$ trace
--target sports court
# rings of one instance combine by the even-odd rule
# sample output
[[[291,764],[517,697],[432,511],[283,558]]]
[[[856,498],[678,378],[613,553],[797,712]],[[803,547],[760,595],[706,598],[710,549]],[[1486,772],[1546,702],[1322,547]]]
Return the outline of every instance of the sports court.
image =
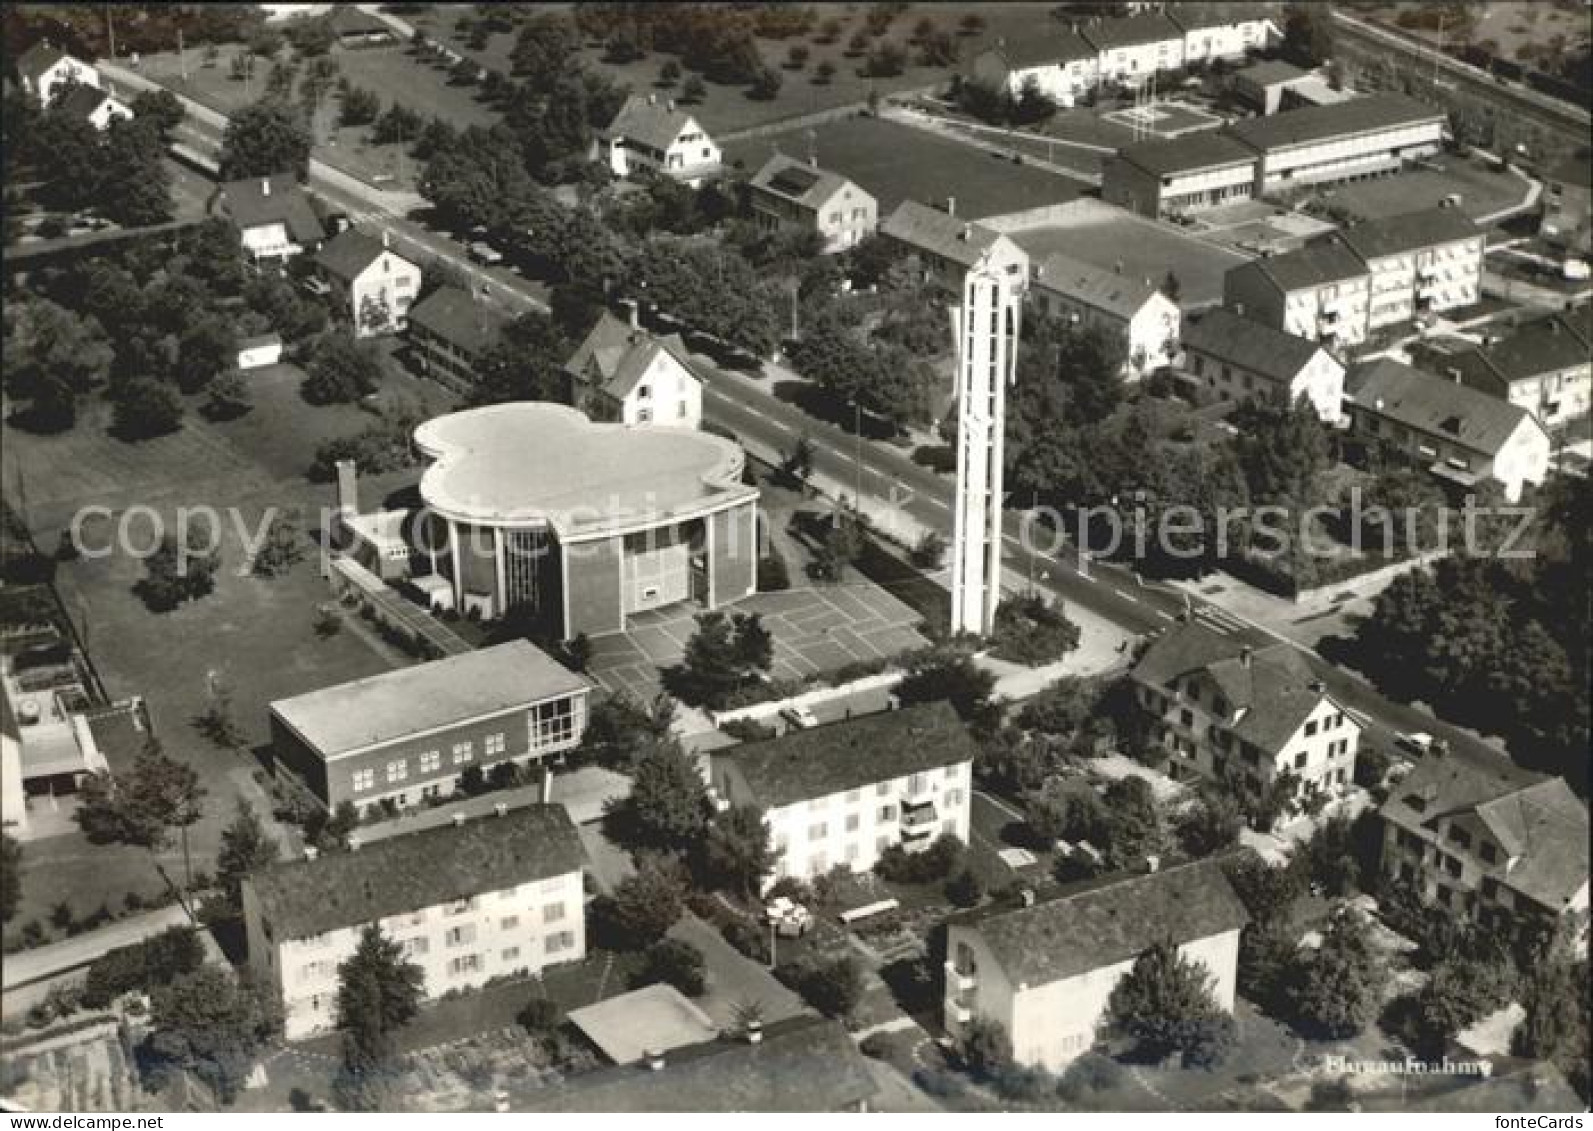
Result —
[[[1196,131],[1216,128],[1224,125],[1224,118],[1189,105],[1167,102],[1132,107],[1100,114],[1101,119],[1135,131],[1147,137],[1172,138]]]

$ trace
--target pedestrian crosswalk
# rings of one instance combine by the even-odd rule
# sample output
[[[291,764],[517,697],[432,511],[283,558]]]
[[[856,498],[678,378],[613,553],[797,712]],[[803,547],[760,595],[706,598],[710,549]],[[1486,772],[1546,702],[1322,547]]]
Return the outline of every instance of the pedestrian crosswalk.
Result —
[[[1242,619],[1215,606],[1202,604],[1195,613],[1196,619],[1201,621],[1214,631],[1223,635],[1231,635],[1242,632],[1248,627]]]

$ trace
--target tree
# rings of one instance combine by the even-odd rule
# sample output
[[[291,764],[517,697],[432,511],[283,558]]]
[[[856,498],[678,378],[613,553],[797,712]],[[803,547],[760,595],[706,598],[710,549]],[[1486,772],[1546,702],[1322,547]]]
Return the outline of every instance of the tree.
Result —
[[[199,784],[197,774],[190,766],[167,757],[153,742],[137,755],[130,771],[119,778],[104,772],[88,775],[82,789],[80,805],[73,816],[89,841],[96,844],[117,843],[143,847],[156,854],[169,843],[174,829],[181,834],[187,882],[192,885],[192,871],[187,849],[187,829],[199,819],[205,791]]]
[[[208,316],[190,325],[180,338],[178,348],[177,383],[184,393],[194,393],[204,388],[219,375],[232,369],[236,361],[238,350],[237,335],[230,321],[218,316]]]
[[[762,811],[754,807],[736,806],[715,814],[710,822],[700,850],[703,869],[710,881],[727,887],[744,898],[752,898],[757,892],[763,880],[775,867],[775,855]]]
[[[856,959],[848,954],[834,959],[817,962],[797,971],[796,982],[799,992],[808,1003],[825,1015],[838,1018],[847,1016],[861,1003],[864,987],[862,972]]]
[[[939,532],[932,529],[926,529],[910,553],[912,564],[921,569],[938,570],[942,566],[947,547],[944,538]]]
[[[1009,1033],[1001,1022],[979,1015],[964,1027],[958,1043],[958,1052],[963,1064],[976,1079],[989,1081],[1012,1065],[1014,1058],[1013,1048]]]
[[[614,803],[609,812],[616,817],[621,839],[637,845],[665,849],[686,848],[701,835],[707,824],[709,808],[705,785],[693,759],[671,738],[648,743],[634,762],[631,793],[626,799]]]
[[[847,569],[852,566],[861,555],[864,548],[862,524],[855,506],[843,503],[831,516],[828,529],[809,569],[815,579],[836,582],[842,580]]]
[[[957,873],[945,884],[945,893],[954,906],[965,908],[977,905],[984,896],[984,887],[978,876],[972,869],[965,867]]]
[[[1128,973],[1115,986],[1108,1001],[1107,1024],[1135,1041],[1141,1053],[1157,1060],[1178,1053],[1188,1064],[1207,1068],[1220,1062],[1237,1038],[1233,1020],[1217,1003],[1213,991],[1215,980],[1209,970],[1197,960],[1186,958],[1170,941],[1159,941],[1139,956]]]
[[[8,832],[0,835],[0,922],[9,922],[15,913],[21,899],[22,887],[21,869],[22,865],[22,851],[20,843]]]
[[[813,471],[815,451],[811,438],[804,432],[797,437],[790,452],[785,454],[782,464],[782,470],[794,480],[806,493],[808,481]]]
[[[367,294],[363,298],[358,311],[358,325],[360,330],[369,333],[381,333],[393,329],[394,325],[391,307],[384,296],[379,294]]]
[[[243,879],[277,860],[280,853],[279,845],[269,834],[254,808],[245,800],[239,799],[233,822],[222,830],[216,865],[217,880],[225,892],[230,908],[236,913],[242,913],[241,884]]]
[[[154,122],[119,119],[112,122],[105,132],[97,179],[96,197],[101,210],[109,219],[128,227],[155,225],[171,220],[173,213],[170,191],[170,173],[166,160],[163,136]]]
[[[634,873],[615,887],[608,906],[610,920],[622,943],[638,949],[649,946],[661,939],[684,913],[687,888],[679,869],[670,862],[657,856],[644,856]]]
[[[690,75],[685,78],[681,93],[681,101],[694,104],[698,104],[706,98],[706,87],[702,79],[696,75]]]
[[[896,689],[897,698],[905,706],[947,699],[963,720],[976,725],[986,725],[994,722],[991,695],[995,687],[995,675],[978,666],[968,651],[949,646],[921,650],[909,659],[905,676]]]
[[[381,112],[380,98],[371,90],[359,87],[350,87],[342,93],[339,120],[340,125],[347,127],[373,124]]]
[[[701,951],[690,943],[670,938],[662,938],[648,948],[644,967],[639,977],[640,984],[665,983],[689,997],[700,997],[706,988],[705,960]]]
[[[417,1015],[424,990],[423,968],[405,959],[403,948],[375,923],[364,926],[354,953],[337,967],[339,982],[335,1005],[335,1025],[343,1035],[343,1074],[339,1091],[343,1099],[362,1109],[381,1092],[381,1076],[394,1053],[394,1034]]]
[[[279,1018],[270,992],[247,980],[246,975],[209,963],[155,991],[151,998],[150,1033],[145,1043],[158,1075],[171,1069],[191,1072],[214,1090],[223,1103],[230,1103],[244,1085],[264,1044],[279,1027]]]
[[[233,712],[233,694],[229,684],[217,672],[211,671],[207,679],[207,706],[197,720],[198,729],[217,745],[224,748],[235,749],[243,745],[244,737]]]
[[[171,532],[166,533],[156,551],[144,560],[146,576],[135,585],[135,592],[152,612],[168,612],[188,601],[202,598],[214,590],[214,575],[220,565],[220,556],[209,520],[200,516],[190,521],[182,546]]]
[[[673,688],[686,702],[721,708],[734,692],[767,671],[772,664],[773,641],[759,614],[736,613],[729,616],[718,610],[696,616],[697,627],[687,642],[681,664],[669,674]]]
[[[672,87],[680,81],[682,73],[681,67],[678,61],[671,59],[664,62],[660,68],[659,83],[666,87]]]
[[[1117,779],[1109,784],[1101,796],[1106,813],[1104,833],[1107,862],[1114,868],[1129,868],[1143,865],[1148,857],[1160,857],[1165,853],[1166,838],[1153,790],[1145,779],[1135,776]]]
[[[819,62],[815,68],[813,82],[818,85],[827,85],[832,82],[837,70],[835,64],[827,58]]]
[[[308,125],[300,114],[284,103],[265,99],[234,113],[231,117],[224,133],[220,158],[220,177],[224,181],[264,177],[290,172],[301,182],[307,179],[312,141]]]
[[[1433,969],[1427,982],[1410,1000],[1411,1038],[1418,1055],[1438,1058],[1452,1039],[1464,1029],[1508,1003],[1514,993],[1516,977],[1510,963],[1502,953],[1489,958],[1479,955],[1452,955],[1439,962]]]
[[[1177,303],[1181,295],[1181,281],[1173,270],[1169,269],[1164,277],[1160,289],[1162,294],[1170,300]]]
[[[570,352],[570,344],[558,327],[547,315],[532,310],[502,327],[497,343],[486,352],[477,366],[477,381],[466,398],[470,405],[483,405],[523,400],[549,401],[562,399],[564,380],[562,367]]]
[[[1242,815],[1238,806],[1225,791],[1213,789],[1206,792],[1180,814],[1176,828],[1176,835],[1185,853],[1192,858],[1204,857],[1228,848],[1236,843],[1243,825]]]
[[[93,317],[82,317],[46,299],[39,298],[5,305],[5,388],[11,396],[31,402],[28,425],[45,431],[70,428],[75,420],[76,398],[101,385],[109,373],[114,354],[101,323]]]
[[[1386,977],[1384,966],[1369,940],[1366,925],[1355,912],[1344,911],[1335,918],[1324,933],[1321,944],[1315,950],[1302,950],[1294,961],[1289,977],[1290,1000],[1297,1020],[1309,1030],[1337,1039],[1353,1036],[1363,1030],[1377,1014]]]
[[[308,374],[301,388],[302,394],[311,404],[350,403],[379,389],[384,372],[381,354],[371,342],[330,331],[321,337],[314,347],[308,366]]]
[[[135,120],[152,123],[157,129],[162,140],[168,140],[172,134],[185,118],[185,112],[181,102],[175,94],[167,89],[143,90],[133,98],[129,105]]]
[[[1585,1100],[1588,1096],[1590,1052],[1590,1023],[1588,1001],[1588,965],[1586,960],[1570,961],[1562,959],[1539,964],[1529,972],[1521,1001],[1526,1014],[1512,1037],[1512,1053],[1518,1056],[1550,1060],[1560,1066]]]
[[[783,77],[778,70],[770,67],[764,67],[758,73],[748,91],[748,97],[761,101],[771,101],[777,97],[783,82]]]

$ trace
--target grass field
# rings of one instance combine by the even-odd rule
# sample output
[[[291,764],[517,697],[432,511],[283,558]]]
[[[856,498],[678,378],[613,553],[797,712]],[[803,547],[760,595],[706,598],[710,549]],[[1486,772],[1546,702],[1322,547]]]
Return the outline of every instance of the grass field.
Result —
[[[1095,200],[1080,200],[1071,206],[1066,220],[1045,226],[1009,233],[1035,261],[1057,252],[1107,269],[1120,264],[1125,274],[1141,275],[1159,283],[1170,269],[1180,281],[1184,308],[1212,305],[1221,301],[1223,276],[1227,270],[1244,262],[1245,258]]]
[[[811,144],[821,166],[845,175],[877,197],[882,219],[905,198],[938,203],[955,196],[958,215],[979,218],[1069,201],[1079,196],[1087,185],[1032,166],[1019,165],[957,141],[894,122],[862,117],[731,144],[725,160],[739,163],[749,177],[777,147],[787,154],[807,156]]]
[[[267,740],[265,704],[274,699],[386,670],[404,660],[353,622],[340,634],[321,640],[313,630],[315,606],[329,598],[312,545],[305,540],[305,558],[285,576],[267,581],[247,576],[238,526],[258,530],[268,508],[297,508],[310,524],[331,501],[331,487],[309,483],[303,475],[321,441],[363,427],[369,416],[351,406],[310,407],[298,396],[299,371],[284,365],[255,376],[255,408],[240,420],[213,424],[190,410],[181,431],[137,445],[107,438],[108,408],[101,402],[84,404],[74,431],[53,438],[6,430],[3,486],[8,499],[26,499],[25,513],[40,546],[52,546],[77,509],[92,504],[108,507],[118,519],[134,507],[148,507],[169,525],[178,507],[213,506],[224,515],[223,565],[213,594],[168,614],[151,614],[131,590],[144,571],[138,558],[121,552],[62,563],[57,578],[62,598],[112,697],[143,696],[164,749],[196,769],[207,792],[204,817],[190,835],[196,869],[212,870],[217,838],[240,796],[263,808],[267,799],[251,777],[258,764],[249,748]],[[140,849],[93,846],[74,833],[28,843],[25,857],[23,906],[10,925],[16,930],[63,898],[82,916],[107,901],[115,908],[130,889],[152,895],[161,885],[148,854]],[[220,673],[235,690],[234,714],[247,744],[239,751],[220,750],[197,732],[191,722],[205,706],[209,672]],[[378,398],[436,402],[440,393],[405,374],[395,372]],[[369,504],[415,477],[408,472],[363,483]],[[144,512],[127,527],[135,546],[152,543],[152,518]],[[85,525],[86,539],[106,539],[113,521],[96,519]],[[161,857],[174,875],[180,874],[180,854],[170,850]]]
[[[1428,167],[1413,167],[1393,176],[1338,186],[1323,191],[1319,198],[1328,205],[1342,208],[1362,219],[1374,219],[1435,207],[1453,193],[1461,198],[1459,208],[1474,219],[1489,216],[1524,201],[1530,188],[1527,182],[1513,173],[1491,169],[1483,159],[1442,153],[1424,162]]]

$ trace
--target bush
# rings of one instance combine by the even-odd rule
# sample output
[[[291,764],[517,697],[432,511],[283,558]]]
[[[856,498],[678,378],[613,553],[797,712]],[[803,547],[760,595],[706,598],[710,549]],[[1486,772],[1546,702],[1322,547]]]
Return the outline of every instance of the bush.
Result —
[[[759,559],[757,569],[757,589],[761,592],[774,592],[790,589],[790,579],[789,570],[784,558],[776,552],[771,553]]]
[[[137,990],[146,992],[168,984],[200,967],[205,954],[196,932],[190,927],[173,927],[142,942],[107,952],[91,965],[84,983],[82,1002],[85,1008],[96,1009],[104,1008],[121,995]]]
[[[947,897],[955,905],[963,908],[975,906],[983,898],[984,888],[979,879],[971,869],[965,867],[946,883],[945,890]]]
[[[912,1078],[915,1084],[930,1096],[946,1099],[960,1097],[966,1092],[966,1084],[962,1078],[955,1073],[943,1068],[921,1068],[914,1071]]]
[[[720,724],[719,729],[724,733],[745,742],[760,741],[774,738],[776,734],[775,728],[751,718],[728,721]]]
[[[1118,1062],[1094,1050],[1089,1050],[1071,1064],[1058,1083],[1057,1092],[1060,1097],[1069,1102],[1076,1102],[1091,1094],[1108,1090],[1119,1084],[1125,1071]]]
[[[1004,1098],[1012,1101],[1031,1103],[1039,1102],[1055,1089],[1056,1083],[1055,1078],[1042,1068],[1010,1063],[1001,1067],[996,1073],[992,1081],[995,1091]]]
[[[807,1003],[827,1016],[839,1018],[849,1015],[859,1003],[864,989],[862,971],[855,959],[848,955],[836,959],[804,965],[791,973],[790,980]]]
[[[706,989],[705,960],[701,951],[689,943],[665,937],[647,950],[646,963],[640,975],[640,984],[665,983],[689,997],[699,997]]]
[[[767,931],[747,919],[736,918],[724,925],[721,932],[727,943],[749,959],[765,965],[770,961],[769,941]]]
[[[874,868],[875,873],[887,881],[903,883],[929,883],[945,879],[962,863],[966,847],[954,835],[942,834],[925,852],[909,853],[899,845],[892,845],[881,855]]]
[[[516,1017],[519,1024],[529,1032],[535,1034],[544,1034],[556,1029],[565,1022],[562,1009],[553,1000],[543,997],[532,997]]]

